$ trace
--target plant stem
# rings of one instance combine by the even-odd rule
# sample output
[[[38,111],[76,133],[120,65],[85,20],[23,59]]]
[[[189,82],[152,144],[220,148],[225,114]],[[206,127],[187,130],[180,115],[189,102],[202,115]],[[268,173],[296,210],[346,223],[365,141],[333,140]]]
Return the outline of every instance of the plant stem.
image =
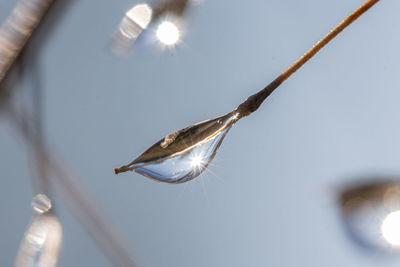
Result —
[[[15,61],[18,56],[25,46],[32,34],[55,0],[20,0],[10,15],[0,29],[0,85],[8,71]]]
[[[76,175],[68,165],[67,161],[54,149],[54,146],[44,146],[43,142],[35,144],[37,141],[29,124],[35,121],[25,114],[20,114],[14,110],[10,110],[9,117],[12,126],[15,126],[26,142],[37,154],[45,164],[51,177],[50,186],[64,202],[71,212],[81,224],[102,252],[110,261],[113,266],[127,266],[134,267],[141,266],[133,260],[134,252],[128,247],[123,235],[119,233],[118,227],[114,225],[109,216],[105,214],[104,210],[100,208],[99,203],[91,195],[88,189],[80,182],[82,179]]]
[[[245,117],[256,111],[268,96],[286,80],[294,73],[300,68],[333,39],[348,26],[360,17],[364,13],[380,0],[368,0],[344,20],[340,23],[332,30],[322,39],[318,42],[292,65],[282,73],[262,90],[246,99],[242,104],[240,104],[236,110],[239,114],[238,119]]]

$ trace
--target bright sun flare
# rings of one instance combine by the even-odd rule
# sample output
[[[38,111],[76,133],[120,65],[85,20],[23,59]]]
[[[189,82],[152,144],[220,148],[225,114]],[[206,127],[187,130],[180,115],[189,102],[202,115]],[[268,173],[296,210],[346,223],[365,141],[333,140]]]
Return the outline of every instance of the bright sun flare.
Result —
[[[191,158],[191,163],[192,167],[200,167],[202,165],[203,161],[203,157],[199,156],[195,156]]]
[[[164,21],[159,25],[156,33],[157,37],[161,43],[162,43],[169,46],[175,45],[179,40],[180,36],[180,34],[179,30],[175,24],[169,21]]]
[[[387,242],[394,246],[400,246],[400,210],[398,211],[394,211],[387,215],[383,222],[381,226],[381,231],[383,236]]]

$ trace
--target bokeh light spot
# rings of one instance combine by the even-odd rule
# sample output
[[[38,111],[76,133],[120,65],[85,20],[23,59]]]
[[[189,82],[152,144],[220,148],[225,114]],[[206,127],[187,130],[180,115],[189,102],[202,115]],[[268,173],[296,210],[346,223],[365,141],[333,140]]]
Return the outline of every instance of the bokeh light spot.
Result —
[[[384,238],[388,243],[394,246],[400,246],[400,210],[389,213],[383,221],[381,228],[381,231]]]
[[[180,37],[180,33],[178,27],[173,23],[169,21],[163,21],[158,27],[156,34],[160,42],[166,45],[170,46],[174,45],[178,42]]]

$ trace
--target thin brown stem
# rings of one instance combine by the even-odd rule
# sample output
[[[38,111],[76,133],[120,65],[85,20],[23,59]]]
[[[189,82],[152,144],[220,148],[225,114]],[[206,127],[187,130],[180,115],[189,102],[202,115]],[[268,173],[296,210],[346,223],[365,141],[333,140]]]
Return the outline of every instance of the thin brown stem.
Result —
[[[239,118],[241,118],[249,115],[253,112],[256,111],[266,98],[278,87],[294,73],[300,68],[333,39],[348,26],[356,20],[364,13],[380,0],[368,0],[344,20],[340,23],[332,30],[322,39],[318,42],[293,64],[262,90],[255,94],[249,97],[246,101],[239,105],[236,110],[239,114]]]

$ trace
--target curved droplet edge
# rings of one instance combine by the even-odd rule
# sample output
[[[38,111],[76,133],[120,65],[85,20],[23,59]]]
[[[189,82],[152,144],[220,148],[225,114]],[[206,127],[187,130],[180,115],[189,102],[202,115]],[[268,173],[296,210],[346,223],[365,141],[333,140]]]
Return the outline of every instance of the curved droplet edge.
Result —
[[[225,137],[231,128],[233,124],[228,127],[224,129],[226,131],[221,138],[218,143],[214,151],[210,157],[210,159],[207,163],[207,164],[201,166],[201,168],[196,169],[190,172],[181,178],[177,179],[178,180],[171,181],[160,179],[158,179],[146,173],[141,172],[136,169],[143,167],[147,165],[143,165],[135,168],[131,170],[152,180],[163,183],[168,184],[180,184],[191,181],[192,180],[201,175],[208,167],[214,159],[219,149],[219,148],[223,141]],[[199,172],[195,175],[194,172]]]

